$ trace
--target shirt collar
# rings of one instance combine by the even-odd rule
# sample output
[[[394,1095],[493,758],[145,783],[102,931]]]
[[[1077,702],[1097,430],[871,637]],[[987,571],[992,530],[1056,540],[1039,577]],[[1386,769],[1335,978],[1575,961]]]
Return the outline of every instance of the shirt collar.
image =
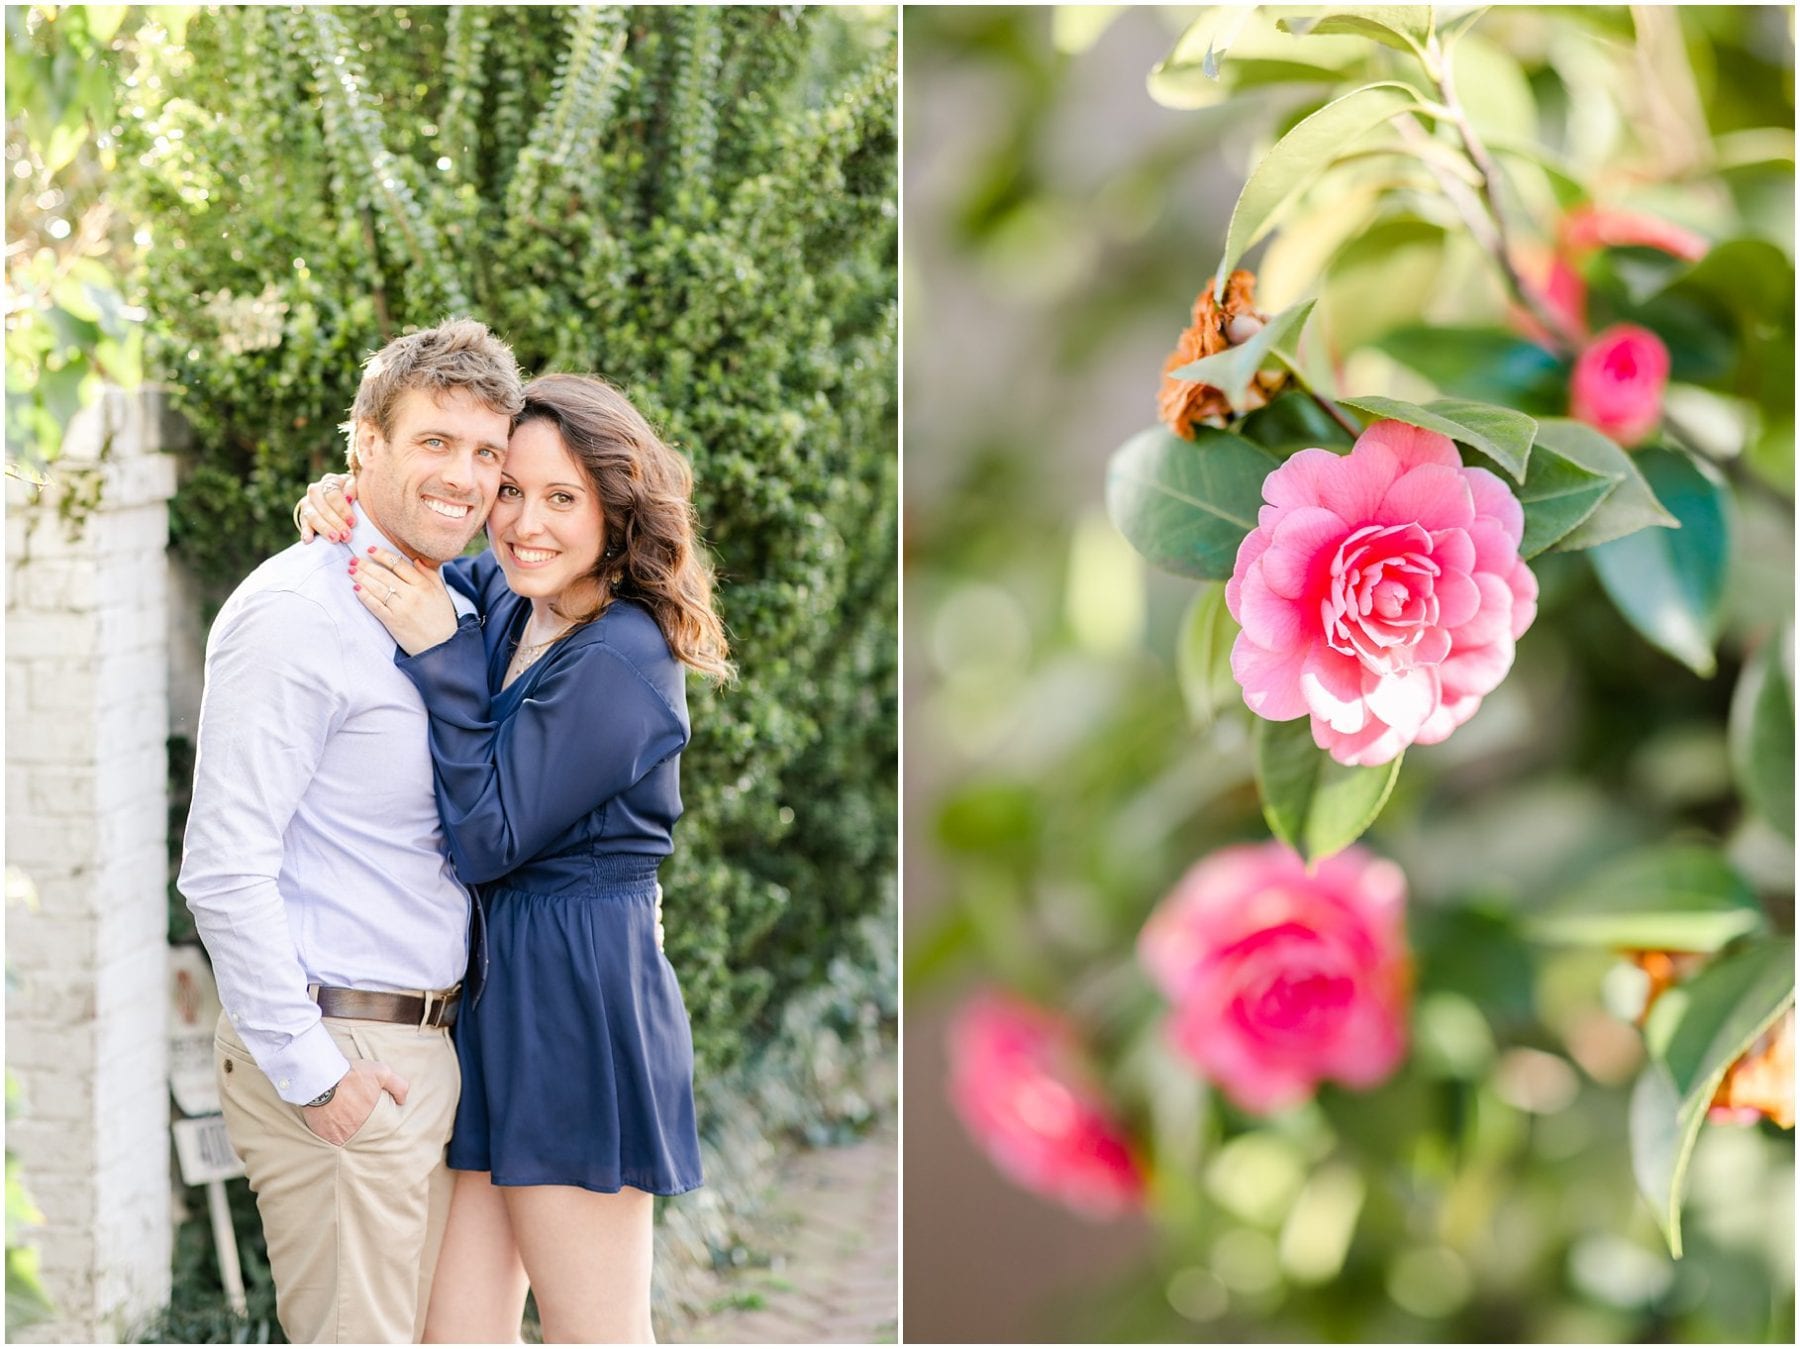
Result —
[[[374,546],[396,556],[405,557],[404,553],[373,525],[366,509],[358,512],[349,543],[343,546],[349,555],[366,557],[370,547]],[[478,614],[475,603],[454,586],[447,587],[457,617]]]

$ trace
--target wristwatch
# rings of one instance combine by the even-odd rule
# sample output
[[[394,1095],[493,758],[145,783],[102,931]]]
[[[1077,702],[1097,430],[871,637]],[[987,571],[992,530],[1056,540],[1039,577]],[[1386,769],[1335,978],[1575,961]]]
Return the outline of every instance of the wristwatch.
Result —
[[[334,1084],[313,1100],[304,1103],[306,1107],[311,1108],[322,1107],[330,1103],[335,1095],[336,1085]]]

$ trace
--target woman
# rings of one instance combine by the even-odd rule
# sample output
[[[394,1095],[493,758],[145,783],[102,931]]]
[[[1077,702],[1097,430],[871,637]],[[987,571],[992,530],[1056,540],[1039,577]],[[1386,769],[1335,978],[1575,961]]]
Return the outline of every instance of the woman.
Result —
[[[459,877],[476,888],[478,932],[472,987],[454,1031],[464,1081],[448,1161],[458,1174],[427,1316],[426,1341],[515,1341],[528,1287],[535,1292],[546,1342],[649,1341],[652,1195],[681,1193],[701,1183],[691,1084],[692,1044],[674,973],[661,954],[656,874],[680,812],[678,758],[689,737],[684,668],[730,679],[723,628],[710,606],[711,577],[695,548],[690,471],[619,392],[594,377],[560,374],[533,380],[509,442],[504,477],[488,521],[489,551],[433,571],[377,549],[350,561],[348,583],[406,654],[396,661],[418,687],[428,710],[439,806]],[[338,492],[330,478],[309,490],[303,534],[347,535],[353,484]],[[474,602],[479,614],[458,619],[446,583]]]

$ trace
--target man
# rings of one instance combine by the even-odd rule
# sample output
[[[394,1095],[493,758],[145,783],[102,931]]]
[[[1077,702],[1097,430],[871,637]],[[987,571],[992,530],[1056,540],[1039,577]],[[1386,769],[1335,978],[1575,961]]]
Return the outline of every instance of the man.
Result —
[[[511,421],[524,402],[513,354],[480,323],[461,319],[395,340],[369,361],[351,413],[351,456],[362,510],[347,543],[292,547],[263,563],[228,599],[209,635],[194,787],[179,884],[213,960],[223,1003],[216,1058],[226,1125],[259,1200],[283,1328],[291,1342],[414,1342],[421,1331],[451,1186],[444,1156],[460,1086],[450,1036],[467,956],[470,898],[452,871],[434,797],[425,710],[413,685],[394,665],[394,641],[354,595],[346,563],[375,544],[429,566],[460,554],[496,499]]]

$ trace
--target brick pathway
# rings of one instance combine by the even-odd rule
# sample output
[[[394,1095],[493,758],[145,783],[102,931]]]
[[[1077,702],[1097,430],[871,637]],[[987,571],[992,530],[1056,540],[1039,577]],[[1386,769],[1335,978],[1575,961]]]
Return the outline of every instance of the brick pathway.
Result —
[[[670,1341],[696,1343],[894,1343],[897,1337],[898,1275],[898,1130],[891,1118],[850,1146],[813,1148],[794,1157],[786,1166],[754,1238],[755,1264],[719,1276],[711,1314],[670,1333]]]

